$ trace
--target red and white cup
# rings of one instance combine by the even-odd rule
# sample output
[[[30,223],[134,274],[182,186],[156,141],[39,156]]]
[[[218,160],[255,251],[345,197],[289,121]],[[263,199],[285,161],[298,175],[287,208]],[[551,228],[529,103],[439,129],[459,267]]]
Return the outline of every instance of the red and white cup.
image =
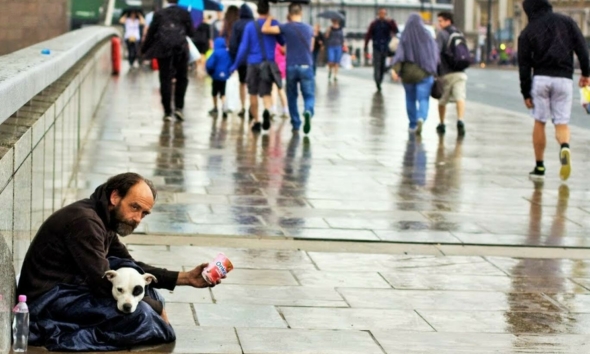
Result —
[[[223,253],[219,253],[215,259],[203,270],[202,275],[205,280],[210,284],[217,284],[218,281],[224,277],[234,268],[231,262]]]

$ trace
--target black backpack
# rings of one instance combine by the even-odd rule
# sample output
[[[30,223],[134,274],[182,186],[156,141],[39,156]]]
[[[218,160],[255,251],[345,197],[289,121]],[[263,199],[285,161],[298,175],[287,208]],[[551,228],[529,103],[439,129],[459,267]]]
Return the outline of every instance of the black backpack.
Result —
[[[446,60],[450,68],[455,71],[462,71],[468,68],[471,64],[471,57],[469,49],[467,45],[466,39],[462,33],[458,31],[453,31],[455,32],[450,32],[450,36],[447,43]]]
[[[177,23],[173,21],[167,21],[162,24],[158,30],[159,41],[162,47],[166,51],[171,51],[177,49],[182,48],[187,45],[186,32],[185,27],[181,24]]]

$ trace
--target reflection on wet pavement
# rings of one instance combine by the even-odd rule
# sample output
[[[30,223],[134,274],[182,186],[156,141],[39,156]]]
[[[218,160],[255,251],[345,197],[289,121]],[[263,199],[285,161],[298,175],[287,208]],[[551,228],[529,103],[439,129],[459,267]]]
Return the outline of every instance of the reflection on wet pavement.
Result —
[[[511,115],[503,115],[485,106],[476,107],[482,118],[470,122],[470,134],[464,139],[457,139],[451,131],[442,138],[434,133],[435,122],[428,122],[422,138],[407,133],[402,95],[398,92],[380,94],[366,93],[350,95],[367,82],[356,79],[318,88],[318,109],[312,136],[292,135],[288,120],[276,119],[269,133],[254,135],[248,131],[248,123],[233,115],[226,119],[212,119],[207,116],[206,83],[193,81],[188,92],[187,121],[182,124],[161,122],[156,76],[140,73],[129,79],[114,81],[99,111],[81,162],[79,197],[86,196],[94,186],[111,174],[125,170],[137,171],[153,179],[161,194],[153,216],[147,219],[142,231],[152,233],[220,234],[235,230],[239,235],[316,237],[321,233],[328,233],[327,239],[338,238],[338,230],[360,230],[358,240],[429,242],[427,234],[432,231],[434,242],[452,243],[584,247],[589,245],[584,232],[590,210],[590,202],[566,189],[586,191],[582,162],[567,185],[560,186],[556,176],[549,174],[544,186],[536,188],[529,182],[523,164],[531,148],[528,141],[516,138],[517,130],[528,131],[528,126]],[[499,141],[515,141],[510,149],[500,148]],[[347,232],[342,232],[343,239],[355,239]],[[220,225],[219,232],[205,225]],[[537,224],[532,233],[530,222]]]
[[[403,92],[392,85],[385,94],[373,94],[371,82],[349,77],[330,85],[318,84],[317,114],[310,137],[291,133],[289,121],[276,118],[269,133],[251,135],[247,123],[232,114],[227,120],[208,117],[208,87],[201,81],[192,81],[189,88],[185,123],[162,123],[156,76],[144,73],[114,81],[101,107],[81,159],[78,197],[85,197],[109,176],[122,171],[135,171],[153,180],[160,193],[152,214],[143,222],[138,232],[165,236],[170,234],[260,237],[288,239],[445,244],[590,247],[586,233],[590,212],[584,169],[590,146],[574,145],[575,157],[580,159],[571,180],[562,185],[553,173],[542,186],[527,181],[531,150],[528,124],[518,116],[479,105],[468,106],[468,114],[477,118],[469,122],[468,136],[459,140],[450,130],[444,138],[435,135],[435,119],[428,122],[422,138],[407,134]],[[212,319],[219,318],[224,327],[242,327],[236,334],[244,353],[291,353],[306,350],[305,343],[314,343],[317,352],[328,353],[332,347],[323,338],[339,338],[342,329],[359,343],[337,349],[339,353],[435,353],[517,353],[580,352],[590,331],[590,260],[518,258],[468,256],[433,256],[321,252],[182,246],[131,246],[134,257],[171,268],[190,267],[199,259],[209,260],[223,250],[236,265],[235,279],[199,296],[184,290],[164,294],[178,316],[176,320],[182,332],[192,323],[216,337]],[[179,337],[179,349],[195,344]],[[556,172],[557,160],[547,163],[551,173]],[[575,131],[574,140],[585,141],[581,131]],[[255,312],[260,319],[247,320]]]

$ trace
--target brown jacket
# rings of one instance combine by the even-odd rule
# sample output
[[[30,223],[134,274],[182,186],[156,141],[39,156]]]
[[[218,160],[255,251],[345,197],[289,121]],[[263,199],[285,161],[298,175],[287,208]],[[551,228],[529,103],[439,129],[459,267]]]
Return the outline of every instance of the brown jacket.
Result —
[[[86,284],[96,296],[110,297],[112,285],[103,275],[109,268],[107,257],[113,256],[126,259],[133,259],[110,226],[111,222],[108,207],[109,203],[104,184],[96,189],[90,198],[78,201],[55,212],[44,222],[31,244],[25,257],[19,281],[17,295],[26,295],[30,303],[60,283],[67,284]],[[175,289],[178,273],[136,262],[144,271],[152,274],[159,280],[152,285],[157,288]]]

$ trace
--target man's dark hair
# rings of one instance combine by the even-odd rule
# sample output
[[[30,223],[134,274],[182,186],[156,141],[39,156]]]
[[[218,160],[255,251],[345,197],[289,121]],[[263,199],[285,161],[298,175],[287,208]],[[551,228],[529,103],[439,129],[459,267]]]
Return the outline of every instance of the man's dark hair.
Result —
[[[128,173],[123,173],[112,177],[108,179],[105,186],[107,198],[111,199],[110,198],[113,191],[117,191],[119,196],[123,198],[128,194],[129,189],[142,181],[146,183],[152,192],[155,201],[157,196],[157,191],[155,187],[151,181],[147,179],[136,173]]]
[[[176,4],[180,1],[178,0],[167,0],[168,3],[170,3]]]
[[[451,24],[454,24],[454,16],[451,12],[447,12],[446,11],[438,13],[437,17],[440,17],[446,20],[451,22]]]
[[[268,15],[270,11],[270,9],[269,2],[266,0],[260,0],[258,3],[258,7],[257,11],[259,15]]]
[[[292,15],[297,16],[302,14],[302,8],[301,4],[297,3],[291,3],[288,9],[289,15]]]

